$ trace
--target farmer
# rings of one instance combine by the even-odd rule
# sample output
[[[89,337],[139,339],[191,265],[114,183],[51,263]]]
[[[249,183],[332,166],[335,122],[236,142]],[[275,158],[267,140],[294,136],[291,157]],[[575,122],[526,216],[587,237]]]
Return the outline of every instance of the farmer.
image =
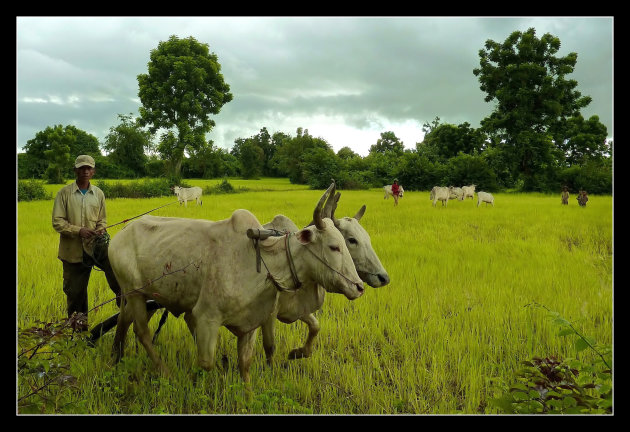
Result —
[[[113,273],[107,255],[107,244],[103,247],[103,240],[109,238],[105,235],[106,219],[105,199],[103,191],[89,182],[95,174],[95,161],[90,155],[81,155],[76,158],[74,168],[76,181],[62,188],[56,195],[53,208],[52,219],[53,228],[60,234],[58,257],[63,263],[63,290],[67,297],[67,313],[70,318],[75,312],[85,314],[85,320],[77,323],[75,328],[80,331],[87,331],[88,327],[87,319],[88,301],[87,289],[91,270],[94,265],[103,270],[111,290],[116,294],[116,302],[120,306],[120,288]]]
[[[398,200],[400,191],[400,187],[397,179],[394,179],[394,181],[391,188],[392,189],[392,193],[394,200],[394,205],[397,206],[398,204]]]
[[[578,204],[582,207],[585,207],[588,200],[589,199],[586,191],[584,190],[580,190],[577,197]]]
[[[562,192],[561,195],[561,201],[563,205],[568,205],[569,197],[568,187],[567,186],[563,186]]]

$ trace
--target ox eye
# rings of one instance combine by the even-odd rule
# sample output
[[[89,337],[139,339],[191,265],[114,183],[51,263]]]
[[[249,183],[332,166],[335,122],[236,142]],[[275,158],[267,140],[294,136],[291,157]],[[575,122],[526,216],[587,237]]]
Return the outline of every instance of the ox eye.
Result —
[[[332,251],[340,252],[340,248],[336,246],[329,246]]]
[[[358,242],[355,238],[350,238],[349,237],[348,242],[355,245],[359,243]]]

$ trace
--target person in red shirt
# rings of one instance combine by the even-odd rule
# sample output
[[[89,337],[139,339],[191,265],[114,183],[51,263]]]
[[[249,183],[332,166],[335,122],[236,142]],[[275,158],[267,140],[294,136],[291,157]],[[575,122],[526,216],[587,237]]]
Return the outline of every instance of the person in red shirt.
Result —
[[[392,194],[394,198],[394,205],[396,206],[398,205],[399,189],[400,185],[399,187],[398,180],[396,179],[394,179],[394,181],[392,185]]]

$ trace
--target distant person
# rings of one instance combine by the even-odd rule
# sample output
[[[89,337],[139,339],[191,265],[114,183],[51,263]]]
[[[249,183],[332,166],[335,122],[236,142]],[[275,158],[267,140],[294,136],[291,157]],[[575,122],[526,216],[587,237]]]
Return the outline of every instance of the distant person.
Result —
[[[394,179],[394,181],[392,185],[392,193],[394,200],[394,205],[397,206],[398,204],[398,200],[400,192],[400,186],[397,179]]]
[[[564,186],[562,190],[561,197],[563,206],[564,205],[568,205],[569,201],[569,196],[568,187],[566,186]]]
[[[585,207],[588,200],[589,199],[586,191],[584,190],[580,190],[577,197],[578,204],[582,207]]]
[[[63,263],[63,290],[67,298],[67,309],[68,317],[72,316],[74,312],[88,314],[88,301],[87,288],[92,268],[94,264],[104,272],[110,288],[117,297],[116,301],[119,306],[121,290],[112,271],[105,248],[94,248],[105,233],[106,219],[105,197],[102,190],[89,182],[95,174],[95,161],[90,155],[81,155],[76,158],[74,166],[76,181],[62,188],[55,197],[52,215],[52,226],[60,235],[58,257]],[[78,323],[77,330],[85,332],[88,328],[87,321]]]

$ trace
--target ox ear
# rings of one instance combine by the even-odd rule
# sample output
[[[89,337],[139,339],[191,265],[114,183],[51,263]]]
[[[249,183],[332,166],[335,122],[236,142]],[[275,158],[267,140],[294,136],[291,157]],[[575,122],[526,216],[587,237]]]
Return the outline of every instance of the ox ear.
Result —
[[[363,205],[355,215],[354,217],[358,222],[364,214],[366,209],[366,205]]]
[[[300,242],[302,244],[308,244],[312,241],[314,234],[312,230],[307,228],[305,228],[295,233],[296,237]]]

